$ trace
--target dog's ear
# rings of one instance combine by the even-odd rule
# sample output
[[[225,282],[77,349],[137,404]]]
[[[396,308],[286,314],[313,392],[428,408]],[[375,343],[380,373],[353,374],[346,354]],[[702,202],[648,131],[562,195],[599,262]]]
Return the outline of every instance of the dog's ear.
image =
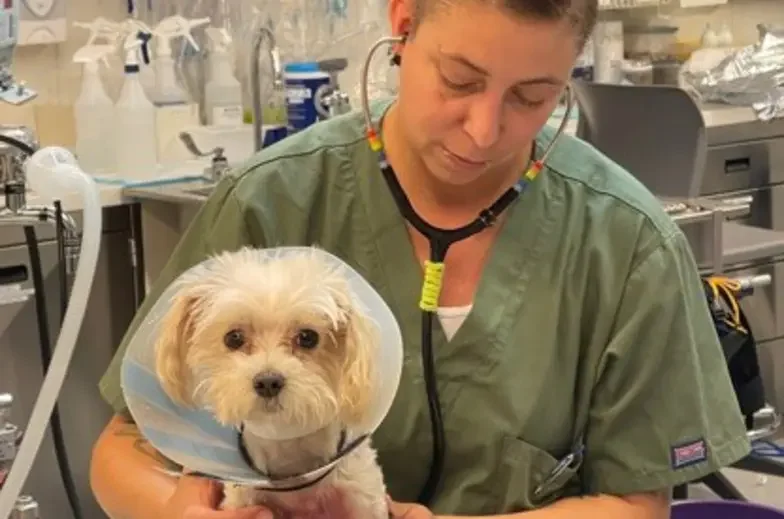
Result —
[[[362,426],[372,399],[376,381],[374,361],[379,339],[377,330],[370,319],[353,307],[345,310],[347,318],[344,332],[344,361],[339,394],[339,414],[344,424],[351,426]]]
[[[190,389],[191,383],[189,371],[185,363],[187,353],[193,330],[193,314],[196,298],[190,295],[182,295],[174,299],[173,304],[161,321],[159,335],[155,346],[156,352],[156,368],[157,376],[164,390],[171,399],[180,404],[188,406],[192,404]]]

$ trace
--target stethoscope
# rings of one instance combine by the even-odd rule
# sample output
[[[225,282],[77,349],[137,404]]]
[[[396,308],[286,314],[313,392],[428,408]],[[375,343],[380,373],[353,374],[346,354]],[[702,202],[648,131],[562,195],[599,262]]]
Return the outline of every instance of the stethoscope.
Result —
[[[475,220],[461,228],[445,229],[432,226],[417,214],[401,186],[393,169],[386,159],[382,140],[372,121],[367,91],[369,67],[375,53],[381,46],[405,43],[406,36],[381,37],[369,50],[362,68],[360,82],[361,103],[366,126],[366,136],[372,150],[378,153],[379,166],[394,199],[404,218],[430,242],[430,256],[424,266],[424,279],[419,307],[422,311],[422,330],[421,337],[422,359],[433,441],[433,455],[428,477],[417,501],[423,504],[429,504],[437,491],[444,469],[446,442],[437,385],[433,354],[432,336],[433,318],[438,309],[438,303],[443,279],[445,257],[450,246],[483,231],[495,223],[499,215],[521,196],[542,170],[557,141],[564,132],[570,117],[574,102],[572,91],[568,84],[565,92],[566,108],[563,119],[541,158],[537,160],[533,155],[526,172],[518,182],[487,208],[481,211]],[[561,472],[575,462],[576,453],[570,453],[558,466],[556,470]],[[400,62],[400,56],[394,55],[391,62],[397,66]]]

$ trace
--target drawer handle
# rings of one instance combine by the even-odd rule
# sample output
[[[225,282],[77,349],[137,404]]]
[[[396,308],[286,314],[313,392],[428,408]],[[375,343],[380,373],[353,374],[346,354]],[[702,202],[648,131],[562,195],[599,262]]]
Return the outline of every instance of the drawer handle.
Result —
[[[16,265],[12,266],[0,267],[0,306],[13,305],[27,302],[35,292],[33,288],[22,288],[22,283],[26,282],[29,278],[27,265]]]
[[[750,157],[742,157],[744,158],[727,159],[724,164],[724,168],[725,174],[732,174],[741,173],[750,170],[751,165],[750,162]]]
[[[22,283],[28,281],[29,277],[28,273],[28,269],[26,265],[18,265],[14,266],[0,267],[0,286],[16,284]]]

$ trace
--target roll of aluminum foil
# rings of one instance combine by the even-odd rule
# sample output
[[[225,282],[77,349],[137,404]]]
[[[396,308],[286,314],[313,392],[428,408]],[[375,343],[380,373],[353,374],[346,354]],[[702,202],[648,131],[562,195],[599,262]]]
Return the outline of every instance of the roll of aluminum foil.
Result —
[[[784,116],[784,27],[775,28],[761,25],[758,28],[760,36],[756,43],[742,48],[720,61],[718,65],[705,71],[684,71],[681,78],[684,85],[704,102],[719,102],[740,106],[750,106],[760,120],[764,121]]]

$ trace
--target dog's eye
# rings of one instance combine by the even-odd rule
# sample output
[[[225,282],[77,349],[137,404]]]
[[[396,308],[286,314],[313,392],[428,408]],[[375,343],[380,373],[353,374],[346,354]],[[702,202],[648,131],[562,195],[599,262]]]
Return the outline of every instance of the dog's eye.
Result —
[[[301,329],[297,334],[295,338],[295,342],[297,346],[306,349],[310,349],[314,348],[318,345],[319,341],[319,334],[315,331],[311,329]]]
[[[243,332],[240,330],[232,330],[224,336],[224,342],[226,346],[230,349],[235,350],[241,348],[245,343],[245,338]]]

